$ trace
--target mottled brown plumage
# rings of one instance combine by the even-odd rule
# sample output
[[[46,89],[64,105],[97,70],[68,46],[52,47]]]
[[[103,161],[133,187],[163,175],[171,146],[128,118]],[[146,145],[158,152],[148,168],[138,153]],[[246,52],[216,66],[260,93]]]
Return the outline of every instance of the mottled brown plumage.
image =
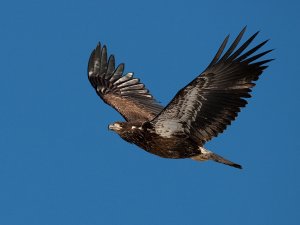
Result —
[[[272,60],[271,59],[256,61],[273,50],[269,50],[256,54],[254,53],[268,42],[265,41],[249,50],[245,51],[256,36],[258,32],[253,35],[237,49],[236,49],[245,31],[245,27],[224,54],[223,52],[230,36],[226,37],[214,58],[207,68],[191,82],[179,91],[164,109],[152,96],[142,83],[130,73],[123,75],[124,64],[120,64],[116,69],[113,54],[107,59],[107,51],[105,46],[98,45],[91,55],[88,68],[88,78],[102,100],[116,109],[128,122],[116,122],[108,127],[117,133],[125,140],[136,145],[149,152],[165,158],[190,158],[201,161],[212,160],[238,168],[242,167],[204,148],[205,143],[224,131],[237,116],[240,109],[247,104],[246,98],[251,97],[250,93],[254,83],[268,66],[264,65]]]
[[[99,43],[96,48],[92,53],[89,60],[88,69],[88,77],[92,85],[95,89],[97,93],[104,102],[113,107],[128,121],[144,121],[153,119],[163,108],[153,97],[145,87],[145,85],[139,82],[139,79],[133,77],[133,73],[128,73],[123,76],[124,64],[121,64],[115,69],[115,60],[112,54],[107,61],[107,53],[106,46],[101,47]]]

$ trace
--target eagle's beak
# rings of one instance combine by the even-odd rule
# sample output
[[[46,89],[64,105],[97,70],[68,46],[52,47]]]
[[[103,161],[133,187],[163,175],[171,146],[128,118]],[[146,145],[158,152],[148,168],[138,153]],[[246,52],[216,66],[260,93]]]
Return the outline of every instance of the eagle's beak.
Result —
[[[117,131],[122,129],[122,127],[117,123],[113,124],[110,124],[108,127],[109,130]]]

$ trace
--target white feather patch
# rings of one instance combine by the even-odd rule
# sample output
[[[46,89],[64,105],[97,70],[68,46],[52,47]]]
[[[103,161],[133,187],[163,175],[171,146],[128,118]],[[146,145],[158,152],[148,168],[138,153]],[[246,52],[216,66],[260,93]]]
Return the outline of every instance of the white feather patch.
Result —
[[[160,122],[156,123],[155,126],[155,132],[161,136],[166,138],[170,138],[176,134],[177,133],[184,133],[185,131],[185,130],[182,123],[181,123],[177,120],[166,120],[168,121]]]

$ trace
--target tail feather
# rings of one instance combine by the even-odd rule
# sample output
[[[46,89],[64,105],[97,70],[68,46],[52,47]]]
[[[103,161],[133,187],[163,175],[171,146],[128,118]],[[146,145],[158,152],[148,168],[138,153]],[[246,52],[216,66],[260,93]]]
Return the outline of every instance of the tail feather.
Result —
[[[231,166],[240,169],[242,169],[242,166],[233,162],[230,161],[208,150],[202,147],[200,147],[201,154],[195,156],[190,158],[199,161],[203,161],[212,160],[216,162]]]

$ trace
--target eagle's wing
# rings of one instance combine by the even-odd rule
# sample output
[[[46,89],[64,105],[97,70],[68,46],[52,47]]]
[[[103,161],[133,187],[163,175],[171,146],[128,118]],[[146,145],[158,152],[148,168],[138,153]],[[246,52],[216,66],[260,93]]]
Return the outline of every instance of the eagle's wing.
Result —
[[[258,54],[255,52],[264,45],[268,40],[243,53],[256,36],[258,32],[252,36],[236,50],[235,50],[243,35],[246,28],[244,28],[226,52],[222,55],[228,40],[229,36],[226,37],[212,61],[203,73],[178,92],[171,102],[165,108],[151,123],[157,133],[163,136],[168,137],[175,135],[181,135],[185,134],[195,138],[195,140],[198,144],[202,144],[214,137],[223,132],[230,123],[236,118],[241,107],[243,107],[248,103],[244,98],[250,98],[251,88],[256,84],[252,83],[257,80],[267,66],[265,64],[273,59],[259,61],[255,61],[273,50],[269,50]]]
[[[88,78],[90,82],[95,89],[97,93],[104,102],[113,107],[128,121],[145,120],[152,120],[163,108],[153,97],[145,87],[137,78],[133,78],[133,73],[128,73],[123,76],[124,64],[120,64],[115,69],[115,59],[112,54],[107,61],[107,50],[105,45],[101,48],[100,42],[90,55],[88,66]]]

